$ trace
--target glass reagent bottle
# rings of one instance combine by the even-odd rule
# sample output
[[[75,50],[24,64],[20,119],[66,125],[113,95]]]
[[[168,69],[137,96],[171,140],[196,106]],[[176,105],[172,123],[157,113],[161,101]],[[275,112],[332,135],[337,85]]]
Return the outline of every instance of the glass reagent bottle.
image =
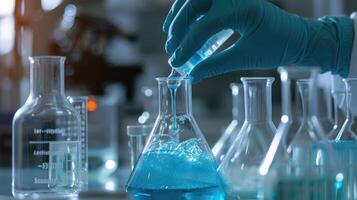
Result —
[[[12,145],[13,149],[12,160],[12,192],[15,198],[26,198],[57,197],[76,196],[81,188],[82,158],[81,150],[80,115],[74,107],[69,103],[64,94],[64,57],[41,56],[39,57],[30,57],[31,68],[30,69],[30,94],[26,102],[16,113],[13,120],[13,130]]]

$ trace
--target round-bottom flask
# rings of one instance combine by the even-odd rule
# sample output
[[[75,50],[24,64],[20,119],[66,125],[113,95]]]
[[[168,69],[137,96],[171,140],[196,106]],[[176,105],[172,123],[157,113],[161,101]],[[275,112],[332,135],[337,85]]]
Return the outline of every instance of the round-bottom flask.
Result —
[[[127,183],[127,190],[135,200],[147,199],[150,200],[179,200],[183,199],[192,200],[224,200],[225,196],[221,179],[217,171],[217,165],[212,153],[204,137],[196,123],[192,115],[191,94],[191,81],[187,78],[158,78],[159,88],[159,114],[147,143]],[[170,87],[172,83],[175,83],[176,87]]]
[[[272,141],[276,129],[272,121],[272,98],[271,94],[272,90],[272,84],[275,78],[266,78],[254,77],[252,78],[241,78],[244,85],[245,121],[237,137],[219,167],[219,172],[222,174],[227,186],[227,194],[228,200],[249,199],[257,199],[258,169]]]
[[[80,189],[81,161],[80,116],[74,107],[69,103],[64,94],[64,57],[59,57],[43,56],[43,57],[30,57],[31,67],[30,72],[31,78],[30,87],[30,94],[26,102],[16,113],[13,120],[13,133],[12,143],[13,151],[12,158],[13,162],[12,173],[12,192],[15,198],[27,198],[75,196]]]
[[[244,122],[244,96],[243,85],[241,84],[237,84],[233,83],[229,86],[231,87],[232,97],[232,120],[231,122],[225,130],[222,135],[212,149],[212,151],[218,163],[220,163],[223,159],[229,149],[237,136]]]

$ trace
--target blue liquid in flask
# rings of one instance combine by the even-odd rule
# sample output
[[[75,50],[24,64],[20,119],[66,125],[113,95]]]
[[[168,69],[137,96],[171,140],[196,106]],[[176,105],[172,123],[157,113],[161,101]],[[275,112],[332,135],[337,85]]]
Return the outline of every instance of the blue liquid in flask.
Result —
[[[357,199],[357,141],[333,141],[332,145],[337,154],[337,156],[340,160],[342,163],[344,170],[343,168],[344,182],[345,186],[344,187],[344,196],[345,194],[344,200],[353,200]]]
[[[222,182],[217,172],[217,166],[212,156],[206,155],[200,147],[198,139],[191,139],[181,143],[173,139],[164,143],[158,142],[153,142],[149,150],[142,154],[140,159],[131,176],[127,189],[135,200],[224,200],[225,195]]]
[[[292,177],[290,178],[283,179],[279,181],[276,192],[274,195],[275,196],[274,200],[333,200],[343,200],[342,195],[342,185],[337,187],[337,183],[335,179],[322,177],[320,178],[307,177],[303,178],[299,177]]]
[[[312,149],[298,147],[293,149],[296,157],[300,157],[300,162],[296,163],[293,167],[289,167],[290,174],[286,177],[280,177],[273,198],[275,200],[283,200],[287,199],[292,200],[345,200],[343,190],[345,186],[344,185],[343,175],[339,171],[335,171],[328,160],[330,155],[323,153],[327,150],[322,143],[312,143]],[[326,165],[324,165],[324,160],[327,160]],[[321,165],[316,165],[316,163],[321,163]]]

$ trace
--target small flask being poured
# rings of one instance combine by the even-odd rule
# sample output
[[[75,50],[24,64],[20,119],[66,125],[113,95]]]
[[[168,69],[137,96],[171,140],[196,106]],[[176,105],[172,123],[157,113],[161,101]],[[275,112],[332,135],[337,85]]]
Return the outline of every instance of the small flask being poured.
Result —
[[[181,76],[185,77],[189,76],[191,72],[197,64],[201,62],[205,59],[213,54],[224,42],[230,38],[230,37],[234,32],[233,30],[229,29],[225,30],[223,30],[217,33],[207,40],[201,48],[183,65],[182,66],[173,68],[173,70],[177,71]]]

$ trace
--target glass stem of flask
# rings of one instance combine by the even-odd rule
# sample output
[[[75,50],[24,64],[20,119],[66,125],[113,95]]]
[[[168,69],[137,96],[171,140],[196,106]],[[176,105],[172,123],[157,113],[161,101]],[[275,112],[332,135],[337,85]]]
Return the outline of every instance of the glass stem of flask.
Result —
[[[308,112],[309,98],[309,82],[298,82],[298,87],[300,95],[302,106],[302,119],[305,123],[308,118],[308,116],[309,110]]]
[[[236,121],[240,124],[242,124],[243,123],[245,119],[244,112],[244,95],[243,86],[240,84],[231,84],[232,100],[232,119]]]
[[[176,108],[177,110],[176,105],[176,100],[177,88],[170,88],[169,91],[170,89],[171,106],[172,118],[172,122],[171,127],[170,129],[172,134],[175,135],[177,134],[178,128],[177,117]]]
[[[243,81],[244,85],[245,107],[245,111],[246,121],[251,122],[270,122],[272,119],[272,115],[271,88],[273,79],[245,79],[241,81]]]

